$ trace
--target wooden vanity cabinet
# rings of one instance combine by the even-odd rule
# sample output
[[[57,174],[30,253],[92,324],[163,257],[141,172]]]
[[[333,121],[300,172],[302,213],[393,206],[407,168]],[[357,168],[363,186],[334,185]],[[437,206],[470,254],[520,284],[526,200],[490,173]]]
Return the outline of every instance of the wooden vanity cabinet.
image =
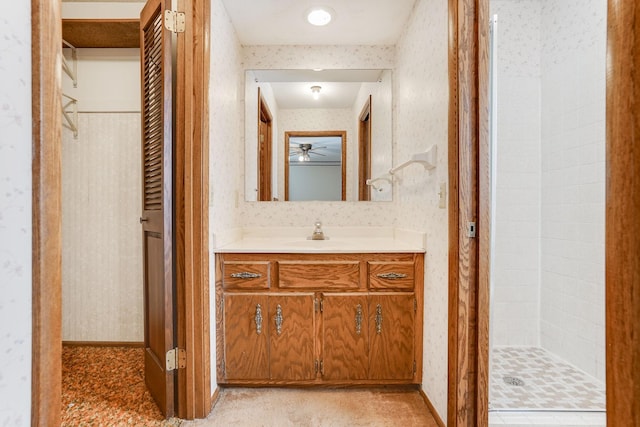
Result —
[[[228,380],[281,380],[290,381],[311,380],[315,378],[315,331],[314,294],[271,295],[264,293],[229,293],[224,296],[225,375]]]
[[[331,293],[325,293],[322,297],[322,312],[323,316],[322,331],[323,364],[321,373],[326,380],[365,380],[369,378],[369,336],[368,299],[366,293],[351,293],[347,294]]]
[[[225,317],[224,327],[225,345],[225,368],[226,378],[234,380],[269,379],[269,347],[268,324],[268,296],[264,294],[241,294],[231,293],[225,296],[223,313]]]
[[[280,385],[419,384],[422,376],[422,302],[424,254],[418,253],[378,254],[234,254],[216,254],[217,335],[218,379],[219,384]]]
[[[413,293],[383,293],[370,295],[369,300],[369,378],[377,380],[409,380],[413,378],[417,363],[414,345],[416,302]]]

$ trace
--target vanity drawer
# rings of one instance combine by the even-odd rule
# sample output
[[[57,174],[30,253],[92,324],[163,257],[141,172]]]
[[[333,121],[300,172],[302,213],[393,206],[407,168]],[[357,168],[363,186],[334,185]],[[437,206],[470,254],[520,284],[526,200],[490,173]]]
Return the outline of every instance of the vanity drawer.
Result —
[[[385,262],[379,262],[369,261],[368,265],[369,289],[394,289],[413,290],[415,285],[414,266],[414,262],[395,262],[391,263]]]
[[[227,261],[223,261],[223,287],[226,289],[269,289],[271,281],[271,263],[267,261],[262,262],[256,261],[249,262]]]
[[[359,288],[360,276],[360,262],[356,260],[351,261],[278,261],[279,281],[279,287],[283,289],[355,289]]]

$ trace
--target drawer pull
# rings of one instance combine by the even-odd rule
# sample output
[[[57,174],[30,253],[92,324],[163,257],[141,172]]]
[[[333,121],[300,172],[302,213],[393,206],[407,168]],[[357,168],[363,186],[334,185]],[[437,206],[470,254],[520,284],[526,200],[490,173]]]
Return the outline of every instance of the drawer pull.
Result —
[[[356,307],[355,324],[355,328],[356,334],[360,335],[361,334],[362,320],[362,307],[359,303]]]
[[[381,334],[382,332],[382,323],[383,321],[382,308],[381,304],[377,304],[376,311],[376,315],[375,319],[376,325],[376,330],[377,334]]]
[[[278,304],[276,308],[275,322],[277,335],[281,335],[282,330],[283,318],[282,309],[280,305]]]
[[[383,273],[377,274],[377,277],[383,279],[391,280],[395,280],[402,279],[407,277],[407,274],[402,273],[390,272],[388,273]]]
[[[238,273],[232,273],[231,276],[232,278],[247,279],[251,279],[260,278],[262,275],[258,273],[245,272],[242,272]]]
[[[263,320],[261,306],[262,305],[258,304],[256,306],[255,318],[254,318],[256,326],[256,331],[257,335],[260,335],[262,331],[262,322]]]

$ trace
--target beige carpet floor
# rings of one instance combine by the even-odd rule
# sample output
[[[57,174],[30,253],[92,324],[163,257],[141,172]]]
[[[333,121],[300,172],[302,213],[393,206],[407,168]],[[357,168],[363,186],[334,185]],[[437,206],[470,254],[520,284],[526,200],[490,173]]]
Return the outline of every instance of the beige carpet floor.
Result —
[[[291,426],[300,427],[365,427],[414,427],[434,427],[438,426],[418,391],[389,390],[331,389],[285,389],[271,388],[265,389],[227,388],[222,389],[218,400],[208,419],[182,422],[181,426],[206,426],[287,427]]]

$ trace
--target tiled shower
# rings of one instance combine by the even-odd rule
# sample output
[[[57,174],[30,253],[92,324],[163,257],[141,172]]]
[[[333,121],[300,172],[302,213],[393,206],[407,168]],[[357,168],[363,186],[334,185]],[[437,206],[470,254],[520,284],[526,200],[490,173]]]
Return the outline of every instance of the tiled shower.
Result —
[[[605,349],[604,321],[605,107],[606,0],[490,0],[490,11],[495,20],[492,52],[496,55],[492,75],[495,83],[493,181],[493,239],[491,299],[491,369],[490,406],[494,421],[499,421],[501,412],[514,415],[512,411],[604,411]]]

